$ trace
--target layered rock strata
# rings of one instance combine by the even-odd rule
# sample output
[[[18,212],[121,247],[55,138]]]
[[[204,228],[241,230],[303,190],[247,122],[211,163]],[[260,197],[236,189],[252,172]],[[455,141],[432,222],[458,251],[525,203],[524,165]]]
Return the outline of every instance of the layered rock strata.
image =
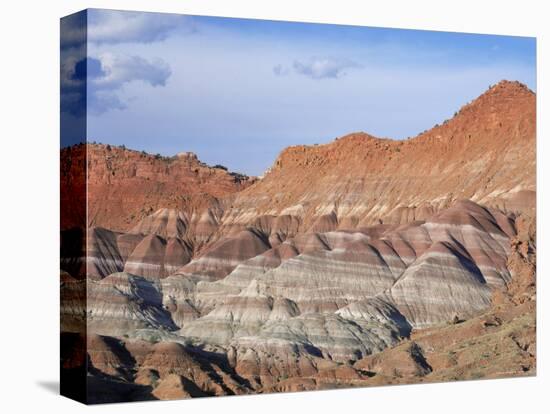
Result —
[[[86,246],[86,260],[68,254],[62,264],[62,328],[70,341],[80,337],[83,320],[87,323],[91,389],[97,402],[119,398],[160,399],[329,388],[348,386],[528,374],[535,371],[534,315],[536,258],[535,216],[535,95],[516,82],[501,82],[459,111],[452,119],[406,142],[381,139],[357,132],[325,145],[290,147],[281,153],[271,170],[259,182],[206,165],[189,152],[170,159],[102,145],[89,145],[91,211],[86,235],[67,229],[64,237]],[[76,184],[69,162],[61,170]]]

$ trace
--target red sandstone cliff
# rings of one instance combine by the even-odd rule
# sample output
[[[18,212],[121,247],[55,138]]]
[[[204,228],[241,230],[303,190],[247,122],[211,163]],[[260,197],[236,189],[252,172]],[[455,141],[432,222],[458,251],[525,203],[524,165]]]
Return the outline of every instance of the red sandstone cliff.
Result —
[[[64,202],[71,199],[74,187],[83,181],[82,164],[87,150],[88,200],[88,226],[93,227],[99,226],[122,231],[130,229],[146,216],[162,208],[174,208],[192,215],[194,211],[217,205],[218,200],[243,189],[253,183],[255,179],[236,173],[231,173],[222,168],[215,168],[202,163],[194,153],[183,152],[173,157],[163,157],[109,145],[89,144],[63,149],[61,174]],[[65,218],[67,224],[61,227],[66,228],[70,221],[75,221],[73,214]]]

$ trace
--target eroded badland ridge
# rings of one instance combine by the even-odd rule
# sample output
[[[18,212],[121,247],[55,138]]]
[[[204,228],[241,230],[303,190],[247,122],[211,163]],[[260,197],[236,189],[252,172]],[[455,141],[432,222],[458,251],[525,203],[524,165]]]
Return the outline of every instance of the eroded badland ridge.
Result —
[[[459,110],[453,118],[407,141],[379,139],[364,133],[349,134],[326,145],[287,147],[262,179],[250,178],[201,163],[193,154],[183,153],[170,159],[104,145],[80,146],[88,152],[89,207],[86,266],[66,266],[62,281],[65,340],[83,340],[77,332],[84,305],[79,290],[87,277],[88,347],[90,366],[89,399],[96,402],[121,400],[252,393],[535,374],[535,330],[536,216],[535,212],[536,110],[534,93],[518,82],[502,81]],[[79,182],[70,166],[83,158],[72,147],[64,176]]]

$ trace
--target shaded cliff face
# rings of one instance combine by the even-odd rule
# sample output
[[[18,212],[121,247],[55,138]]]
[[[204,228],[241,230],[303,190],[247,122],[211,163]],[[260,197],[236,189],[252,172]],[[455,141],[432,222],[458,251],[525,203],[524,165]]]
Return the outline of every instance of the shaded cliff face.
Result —
[[[83,143],[72,147],[62,148],[60,156],[60,204],[61,208],[60,221],[60,227],[62,231],[65,230],[79,228],[83,232],[86,225],[86,177],[84,173],[86,166],[86,147]]]
[[[62,274],[62,307],[66,332],[76,332],[74,327],[87,322],[91,399],[103,402],[130,399],[161,399],[315,389],[533,374],[536,368],[535,331],[536,218],[535,203],[535,95],[516,82],[501,82],[459,111],[454,118],[408,141],[381,140],[359,132],[325,145],[284,149],[265,178],[256,181],[205,165],[187,152],[171,160],[102,145],[89,145],[90,213],[87,240],[87,282]],[[68,261],[67,273],[75,266]]]
[[[301,230],[317,229],[356,228],[382,221],[386,223],[403,223],[421,219],[459,199],[469,199],[484,205],[497,206],[510,211],[534,206],[535,168],[536,97],[528,88],[519,83],[503,81],[460,110],[453,118],[412,139],[401,141],[375,138],[365,133],[350,134],[325,145],[289,147],[282,152],[271,169],[262,180],[239,194],[233,203],[233,208],[224,215],[223,223],[227,225],[246,224],[261,215],[290,215],[299,218],[302,223]]]

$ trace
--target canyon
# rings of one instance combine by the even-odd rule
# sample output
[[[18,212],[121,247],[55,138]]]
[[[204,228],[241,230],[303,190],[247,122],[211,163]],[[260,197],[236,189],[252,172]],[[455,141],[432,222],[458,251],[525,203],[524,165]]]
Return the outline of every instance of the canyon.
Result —
[[[86,353],[62,357],[62,368],[87,370],[87,399],[93,403],[325,389],[344,387],[534,375],[536,371],[536,95],[519,82],[501,81],[459,110],[454,117],[408,140],[391,140],[356,131],[324,145],[286,147],[262,177],[251,177],[202,163],[194,153],[184,152],[169,158],[105,144],[85,144],[61,150],[62,199],[75,206],[62,222],[61,299],[62,339]],[[71,197],[71,189],[87,181],[87,212],[78,210],[79,197]],[[62,248],[73,239],[80,239],[81,249]],[[84,221],[86,230],[74,236],[74,228]]]

